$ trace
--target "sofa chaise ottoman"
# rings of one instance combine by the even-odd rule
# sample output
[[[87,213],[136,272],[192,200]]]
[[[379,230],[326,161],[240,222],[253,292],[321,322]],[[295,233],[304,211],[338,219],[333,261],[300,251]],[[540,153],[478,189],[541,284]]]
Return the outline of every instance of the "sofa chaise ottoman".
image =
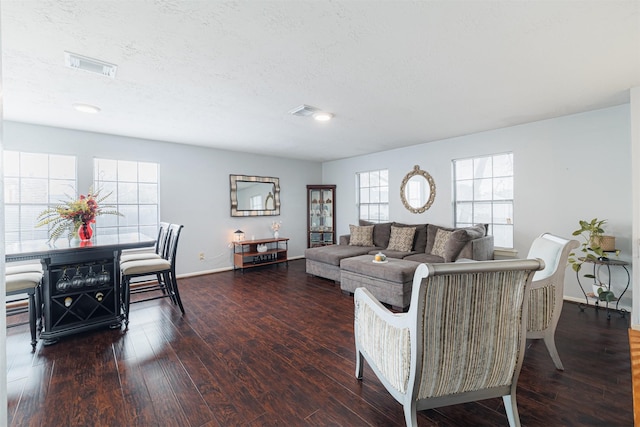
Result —
[[[400,259],[388,258],[386,263],[373,263],[374,255],[362,255],[343,259],[340,264],[341,274],[340,286],[343,293],[353,294],[357,288],[364,287],[372,293],[379,301],[390,305],[394,310],[403,311],[410,305],[413,278],[415,271],[421,262]]]

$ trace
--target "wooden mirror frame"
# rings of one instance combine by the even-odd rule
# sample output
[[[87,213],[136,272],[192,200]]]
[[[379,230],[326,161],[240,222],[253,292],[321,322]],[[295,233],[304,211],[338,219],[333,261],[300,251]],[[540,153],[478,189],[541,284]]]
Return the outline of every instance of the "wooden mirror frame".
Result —
[[[280,193],[279,178],[241,175],[230,174],[230,181],[231,217],[237,217],[260,216],[273,216],[280,215]],[[265,200],[265,209],[267,206],[267,202],[273,203],[273,209],[249,210],[238,209],[238,183],[240,182],[261,183],[272,184],[272,191],[269,191]]]
[[[413,170],[406,175],[402,182],[400,192],[401,199],[406,209],[413,213],[422,213],[431,207],[434,201],[436,192],[435,182],[429,173],[420,169],[419,165],[415,165]],[[406,186],[411,178],[416,176],[420,176],[426,179],[429,185],[430,191],[429,199],[427,200],[425,204],[419,207],[414,207],[410,205],[405,195]]]

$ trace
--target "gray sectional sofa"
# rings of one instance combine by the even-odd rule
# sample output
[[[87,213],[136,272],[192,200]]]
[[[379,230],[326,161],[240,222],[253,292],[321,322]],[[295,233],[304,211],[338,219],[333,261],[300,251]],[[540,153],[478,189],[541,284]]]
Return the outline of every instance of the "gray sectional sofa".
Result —
[[[405,224],[393,222],[377,224],[361,221],[360,226],[373,227],[373,244],[369,246],[354,245],[350,240],[351,235],[340,236],[338,245],[309,248],[305,250],[306,266],[306,273],[340,282],[340,261],[346,258],[369,254],[383,253],[389,258],[401,259],[413,261],[420,263],[433,263],[452,262],[461,258],[477,260],[486,260],[493,259],[494,246],[493,241],[493,236],[486,234],[486,226],[481,224],[466,228],[450,228],[429,224]],[[412,247],[407,251],[388,250],[392,227],[415,227]],[[443,230],[451,233],[447,242],[444,255],[432,254],[438,230]]]
[[[338,245],[309,248],[305,250],[306,266],[306,273],[339,282],[344,292],[353,293],[357,287],[365,286],[381,301],[389,304],[393,307],[402,310],[408,306],[411,290],[413,274],[420,263],[434,263],[453,262],[460,259],[483,260],[493,259],[493,236],[486,234],[486,226],[482,224],[465,228],[450,228],[427,224],[405,224],[392,222],[377,224],[361,221],[359,226],[350,226],[351,234],[340,236]],[[373,263],[374,255],[380,252],[386,254],[387,262],[383,264]]]

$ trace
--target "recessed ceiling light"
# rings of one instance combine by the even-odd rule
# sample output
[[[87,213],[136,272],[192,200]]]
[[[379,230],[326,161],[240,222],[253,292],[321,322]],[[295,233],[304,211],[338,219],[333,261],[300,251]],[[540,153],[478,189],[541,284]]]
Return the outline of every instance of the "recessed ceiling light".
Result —
[[[331,120],[334,116],[332,113],[326,112],[317,112],[313,114],[313,118],[318,121],[327,121]]]
[[[92,105],[80,103],[74,103],[73,106],[77,111],[85,113],[95,114],[101,111],[99,107]]]

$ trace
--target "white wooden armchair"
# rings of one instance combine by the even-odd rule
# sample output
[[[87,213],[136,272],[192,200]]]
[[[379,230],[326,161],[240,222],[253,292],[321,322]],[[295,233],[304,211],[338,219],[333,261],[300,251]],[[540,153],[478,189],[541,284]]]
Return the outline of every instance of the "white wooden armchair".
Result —
[[[534,271],[544,268],[542,260],[508,260],[465,263],[421,264],[415,272],[410,306],[407,313],[396,314],[389,311],[364,288],[358,288],[354,294],[355,310],[356,378],[362,379],[364,359],[391,394],[403,406],[407,426],[417,426],[417,411],[502,396],[511,427],[520,425],[516,402],[516,387],[525,348],[525,330],[527,288]]]
[[[568,257],[570,252],[579,246],[579,242],[575,240],[568,240],[548,233],[544,233],[534,240],[530,248],[527,258],[538,258],[543,260],[546,268],[535,273],[532,280],[528,305],[527,339],[543,339],[557,370],[564,370],[555,343],[555,333],[557,325],[563,306],[563,298],[564,280]]]

